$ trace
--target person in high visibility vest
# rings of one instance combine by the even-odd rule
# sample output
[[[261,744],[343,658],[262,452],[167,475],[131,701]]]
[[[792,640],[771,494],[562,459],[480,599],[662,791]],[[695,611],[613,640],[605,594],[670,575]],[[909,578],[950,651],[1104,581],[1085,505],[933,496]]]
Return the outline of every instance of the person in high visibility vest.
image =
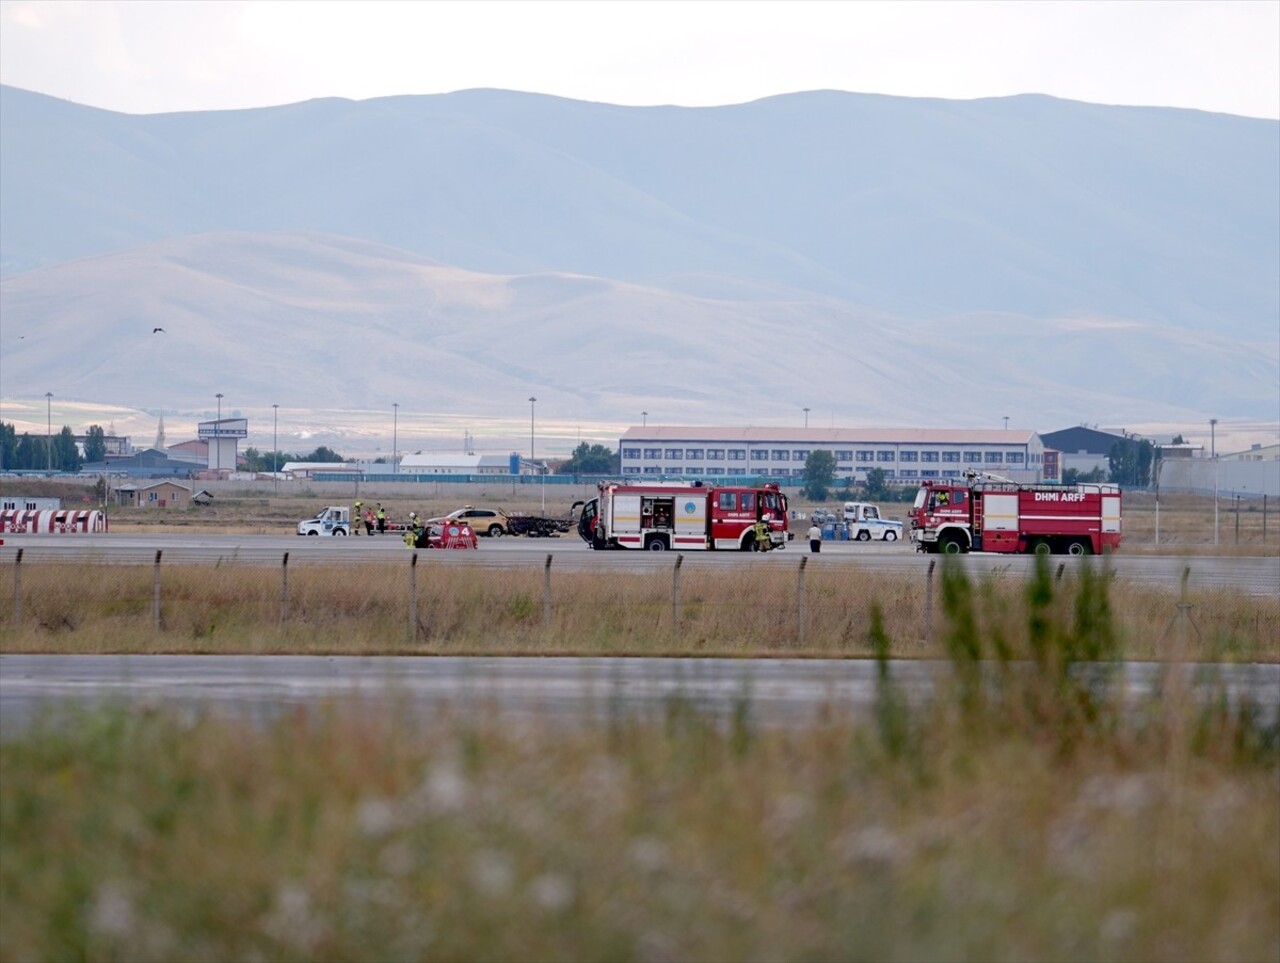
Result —
[[[351,524],[350,526],[352,535],[356,536],[360,535],[360,528],[362,513],[362,501],[356,500],[351,513]]]
[[[376,511],[377,529],[379,534],[384,534],[386,530],[386,511],[382,504],[378,502]]]

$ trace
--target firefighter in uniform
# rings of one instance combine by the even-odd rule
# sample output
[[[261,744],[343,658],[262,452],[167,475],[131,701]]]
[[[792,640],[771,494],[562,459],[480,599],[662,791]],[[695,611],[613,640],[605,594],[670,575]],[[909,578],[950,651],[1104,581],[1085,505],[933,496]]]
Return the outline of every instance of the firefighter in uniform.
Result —
[[[770,550],[771,546],[770,533],[770,528],[768,524],[764,519],[759,519],[754,526],[754,545],[756,551],[764,552]]]
[[[386,511],[380,502],[378,503],[376,512],[377,528],[379,534],[384,534],[386,530]]]

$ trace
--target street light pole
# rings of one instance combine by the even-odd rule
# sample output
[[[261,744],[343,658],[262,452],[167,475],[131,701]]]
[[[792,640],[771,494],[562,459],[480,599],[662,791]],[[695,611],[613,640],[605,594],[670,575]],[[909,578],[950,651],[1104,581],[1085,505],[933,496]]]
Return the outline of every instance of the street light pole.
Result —
[[[1004,428],[1007,432],[1008,427],[1009,417],[1007,416],[1003,416]]]
[[[1219,419],[1211,418],[1209,423],[1211,428],[1211,458],[1213,465],[1214,503],[1214,543],[1216,547],[1219,543],[1218,464],[1216,458],[1216,425]]]
[[[647,417],[648,411],[642,411],[642,427],[647,427]]]
[[[221,405],[224,394],[220,392],[216,394],[217,404],[217,421],[215,425],[214,435],[215,455],[215,471],[220,471],[220,437]]]
[[[49,472],[52,473],[52,447],[51,424],[51,404],[52,392],[46,392],[47,410],[47,467]]]
[[[273,404],[273,472],[274,492],[278,497],[278,456],[279,452],[278,445],[278,404]]]
[[[807,429],[809,426],[809,413],[811,409],[808,407],[803,407],[804,417],[804,427]]]
[[[537,400],[535,396],[530,396],[529,401],[531,405],[530,426],[530,456],[531,470],[535,455],[535,405]]]
[[[393,403],[393,474],[398,473],[398,403]]]

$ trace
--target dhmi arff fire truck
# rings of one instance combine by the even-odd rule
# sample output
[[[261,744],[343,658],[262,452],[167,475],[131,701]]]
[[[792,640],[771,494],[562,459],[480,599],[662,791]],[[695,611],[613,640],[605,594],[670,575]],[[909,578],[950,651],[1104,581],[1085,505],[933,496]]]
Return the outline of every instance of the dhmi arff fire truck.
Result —
[[[1086,555],[1114,551],[1121,542],[1121,492],[1119,486],[1103,484],[1021,484],[997,475],[972,471],[966,473],[966,484],[926,481],[917,493],[911,512],[911,537],[921,551],[954,554],[972,551],[1019,553]]]
[[[578,522],[578,532],[593,549],[639,549],[651,551],[752,550],[758,551],[784,547],[789,538],[786,497],[774,483],[758,487],[706,485],[696,482],[599,482],[597,496],[584,504]]]

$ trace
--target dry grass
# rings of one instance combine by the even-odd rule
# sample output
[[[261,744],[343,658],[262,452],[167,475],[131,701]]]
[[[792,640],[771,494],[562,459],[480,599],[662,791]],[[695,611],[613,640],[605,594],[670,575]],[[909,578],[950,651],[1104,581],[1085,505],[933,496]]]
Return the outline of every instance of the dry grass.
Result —
[[[898,656],[939,658],[944,623],[939,580],[933,582],[932,627],[926,619],[926,581],[850,567],[810,567],[805,573],[802,618],[797,576],[761,570],[684,568],[680,576],[679,607],[674,604],[672,571],[611,573],[553,573],[548,611],[542,565],[496,571],[422,560],[414,573],[405,561],[361,565],[357,579],[347,567],[332,565],[295,566],[285,570],[234,565],[165,565],[160,573],[161,625],[154,621],[155,583],[153,566],[21,564],[20,623],[14,625],[14,565],[0,567],[0,652],[145,653],[149,652],[382,654],[417,653],[648,655],[658,654],[867,656],[871,610],[875,606]],[[1195,593],[1186,619],[1169,591],[1140,585],[1108,584],[1111,620],[1119,645],[1129,658],[1280,661],[1280,599],[1219,590]],[[1025,636],[1028,617],[1025,579],[996,574],[980,581],[983,632],[991,639]],[[1082,580],[1070,575],[1055,585],[1054,620],[1070,623]],[[411,579],[416,587],[416,620],[414,624]]]
[[[611,705],[600,718],[513,721],[476,712],[430,716],[340,700],[257,727],[198,714],[108,708],[54,714],[0,742],[0,959],[172,960],[883,959],[1276,959],[1280,945],[1280,718],[1275,707],[1194,695],[1176,685],[1134,706],[1104,663],[1125,654],[1120,603],[1107,579],[1090,574],[1059,583],[1045,563],[1028,582],[971,584],[957,566],[942,567],[937,651],[951,663],[951,677],[926,704],[909,703],[893,679],[893,596],[869,588],[864,631],[841,644],[875,653],[880,678],[870,719],[847,718],[837,706],[794,728],[758,727],[748,695],[720,718],[678,699],[638,712]],[[438,621],[471,632],[485,613],[525,626],[535,582],[510,577],[478,587],[457,571]],[[306,628],[335,642],[375,615],[330,569],[300,592],[320,609]],[[659,630],[664,616],[645,577],[622,583],[585,575],[576,588],[621,618],[636,607]],[[221,596],[242,609],[252,571],[186,571],[191,597]],[[689,591],[731,633],[746,627],[708,597],[726,586],[712,580]]]
[[[657,714],[573,726],[444,715],[424,721],[351,703],[300,711],[264,729],[191,715],[103,710],[52,719],[0,745],[0,959],[170,960],[927,959],[1265,960],[1280,953],[1280,796],[1275,735],[1220,707],[1205,712],[1167,699],[1129,723],[1101,698],[1092,721],[1071,711],[1078,694],[1042,684],[1003,690],[1003,702],[977,706],[961,696],[915,711],[894,702],[892,680],[882,685],[879,722],[865,725],[839,717],[789,730],[756,728],[747,701],[724,723],[676,701]],[[1005,710],[1010,703],[1037,704],[1042,711],[1011,720]]]

